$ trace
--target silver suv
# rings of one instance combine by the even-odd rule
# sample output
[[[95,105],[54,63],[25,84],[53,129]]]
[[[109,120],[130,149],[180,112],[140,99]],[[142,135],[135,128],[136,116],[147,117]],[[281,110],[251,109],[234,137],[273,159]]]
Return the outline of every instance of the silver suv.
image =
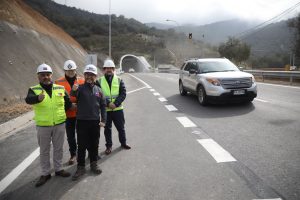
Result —
[[[179,91],[182,96],[186,95],[188,91],[189,92],[198,96],[198,100],[201,105],[205,105],[210,102],[218,101],[225,102],[232,101],[236,101],[251,102],[257,95],[257,87],[253,75],[245,72],[240,71],[232,62],[225,58],[208,58],[206,59],[191,59],[186,61],[181,68],[179,75]]]

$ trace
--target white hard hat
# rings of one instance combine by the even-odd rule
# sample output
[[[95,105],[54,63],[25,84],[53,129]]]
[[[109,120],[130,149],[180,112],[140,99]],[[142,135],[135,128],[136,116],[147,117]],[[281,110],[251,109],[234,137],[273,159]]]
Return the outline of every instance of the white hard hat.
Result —
[[[91,64],[89,64],[85,66],[84,73],[89,72],[94,74],[97,75],[97,67]]]
[[[77,67],[76,63],[72,60],[67,60],[64,64],[64,70],[73,70],[77,69]]]
[[[108,67],[116,68],[115,67],[115,65],[113,61],[109,59],[105,60],[104,63],[103,68]]]
[[[39,65],[37,69],[37,73],[39,73],[48,72],[49,74],[49,72],[52,73],[52,70],[50,66],[44,63],[40,65]]]

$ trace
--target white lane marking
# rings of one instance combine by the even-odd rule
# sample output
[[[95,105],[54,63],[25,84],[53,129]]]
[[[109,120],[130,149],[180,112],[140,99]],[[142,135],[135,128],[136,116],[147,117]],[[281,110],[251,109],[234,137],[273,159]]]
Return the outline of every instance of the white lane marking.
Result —
[[[154,92],[156,90],[154,89],[150,89],[151,92]]]
[[[129,75],[143,83],[147,88],[153,88],[151,86],[139,78],[131,74],[127,74]]]
[[[127,92],[127,94],[128,94],[141,90],[147,88],[145,87],[141,87],[143,88],[138,88],[138,89]]]
[[[156,92],[152,94],[155,96],[159,96],[160,94]]]
[[[256,82],[256,83],[264,85],[268,85],[272,86],[283,87],[296,89],[300,89],[300,87],[291,86],[283,85],[279,85],[275,84],[267,83]]]
[[[262,102],[267,103],[268,101],[256,98],[254,99],[257,101],[258,101]]]
[[[176,117],[177,120],[185,127],[196,127],[196,126],[191,120],[186,117]]]
[[[173,111],[177,111],[178,109],[172,105],[165,105],[165,106],[168,110],[172,112]]]
[[[273,199],[252,199],[255,200],[283,200],[280,198],[275,198]]]
[[[225,162],[229,162],[236,161],[236,159],[228,152],[224,149],[217,143],[214,140],[210,139],[198,139],[197,141],[205,148],[216,161],[218,163]]]
[[[0,185],[0,193],[1,193],[17,178],[32,162],[39,156],[39,152],[40,148],[38,148],[34,151],[26,158],[14,169],[3,179],[1,180]]]
[[[166,102],[168,100],[162,97],[157,99],[159,99],[159,101],[164,102]]]

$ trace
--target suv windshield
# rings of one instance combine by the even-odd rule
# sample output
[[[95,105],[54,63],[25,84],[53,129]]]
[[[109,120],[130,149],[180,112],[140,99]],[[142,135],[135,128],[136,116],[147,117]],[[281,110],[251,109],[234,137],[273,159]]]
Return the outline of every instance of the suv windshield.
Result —
[[[198,62],[198,65],[201,73],[218,72],[235,71],[239,71],[239,69],[232,63],[229,61],[223,60],[221,61],[212,61]]]

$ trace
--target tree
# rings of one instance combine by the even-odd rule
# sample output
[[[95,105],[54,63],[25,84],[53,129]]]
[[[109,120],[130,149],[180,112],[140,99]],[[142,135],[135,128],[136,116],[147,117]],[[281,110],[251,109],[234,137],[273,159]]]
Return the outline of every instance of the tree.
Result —
[[[221,43],[218,49],[219,53],[220,53],[221,57],[225,57],[238,63],[240,63],[248,59],[250,55],[250,46],[245,43],[243,43],[238,39],[233,37],[229,37],[227,42],[225,43]]]

